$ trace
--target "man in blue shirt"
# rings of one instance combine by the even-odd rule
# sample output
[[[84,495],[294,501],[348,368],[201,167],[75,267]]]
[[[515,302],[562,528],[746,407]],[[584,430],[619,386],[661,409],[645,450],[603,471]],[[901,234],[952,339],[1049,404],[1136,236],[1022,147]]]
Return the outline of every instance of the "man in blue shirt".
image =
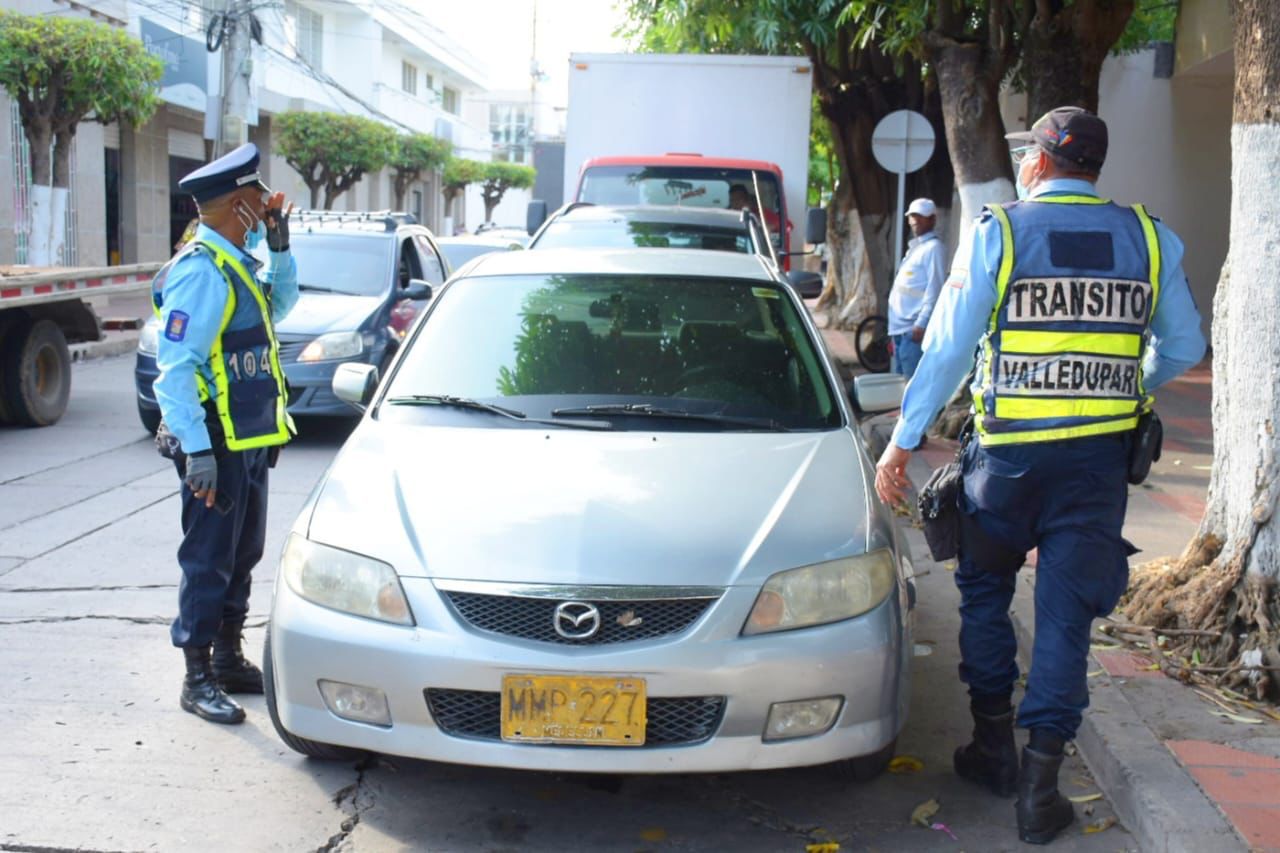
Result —
[[[921,345],[945,277],[945,247],[935,232],[936,210],[933,200],[920,198],[911,202],[906,216],[913,236],[895,278],[889,297],[888,331],[893,342],[893,370],[910,380],[914,375],[922,353]]]
[[[1139,205],[1127,209],[1098,198],[1094,186],[1106,155],[1106,125],[1095,115],[1073,107],[1050,111],[1025,134],[1012,134],[1021,202],[989,207],[974,228],[970,250],[958,256],[925,338],[921,368],[906,390],[901,417],[877,467],[876,492],[890,505],[905,500],[907,461],[926,429],[977,360],[973,385],[975,435],[961,454],[964,481],[959,565],[955,577],[961,593],[961,677],[969,687],[975,739],[955,754],[955,771],[1005,797],[1016,792],[1019,835],[1026,842],[1045,844],[1074,819],[1071,804],[1056,790],[1064,743],[1074,737],[1089,699],[1086,673],[1091,621],[1110,612],[1127,586],[1129,545],[1120,537],[1126,505],[1129,455],[1139,418],[1153,403],[1150,393],[1200,361],[1205,351],[1201,322],[1182,267],[1183,243]],[[1031,731],[1019,765],[1013,734],[1012,690],[1017,677],[1016,642],[1008,614],[1017,572],[1030,550],[1039,548],[1035,579],[1035,649],[1017,724]]]
[[[183,576],[179,591],[179,613],[171,628],[172,643],[183,649],[187,668],[179,704],[186,710],[215,723],[240,723],[245,711],[227,693],[262,693],[262,672],[243,657],[241,633],[247,613],[252,569],[264,552],[267,501],[267,470],[293,430],[286,411],[287,395],[272,323],[287,314],[298,299],[296,267],[289,250],[288,212],[282,192],[273,195],[260,179],[258,149],[249,143],[186,176],[178,184],[196,199],[201,220],[191,241],[155,276],[152,301],[162,324],[157,355],[159,375],[153,386],[163,419],[157,438],[162,453],[173,460],[182,483],[182,543],[177,553]],[[249,252],[266,239],[271,259],[264,282],[258,279],[259,262]]]

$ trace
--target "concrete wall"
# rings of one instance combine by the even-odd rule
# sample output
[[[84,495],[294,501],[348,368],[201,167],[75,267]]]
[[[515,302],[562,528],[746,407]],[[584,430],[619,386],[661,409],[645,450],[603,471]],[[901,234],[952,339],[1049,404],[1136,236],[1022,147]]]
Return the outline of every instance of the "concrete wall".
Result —
[[[148,124],[137,130],[122,126],[120,133],[121,153],[121,208],[122,260],[125,264],[163,260],[171,255],[169,211],[168,128],[164,111],[160,111]]]

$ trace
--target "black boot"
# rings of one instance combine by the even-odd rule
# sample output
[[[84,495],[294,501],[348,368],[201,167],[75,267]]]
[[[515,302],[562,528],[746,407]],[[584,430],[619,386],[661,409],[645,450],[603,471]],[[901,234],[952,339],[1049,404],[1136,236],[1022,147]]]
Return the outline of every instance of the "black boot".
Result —
[[[244,709],[221,690],[212,671],[210,647],[183,648],[186,664],[186,674],[180,699],[181,708],[211,722],[225,724],[237,724],[245,721]]]
[[[1021,772],[1018,779],[1018,797],[1016,805],[1016,815],[1020,840],[1034,844],[1046,844],[1074,820],[1074,810],[1070,801],[1059,793],[1057,786],[1058,773],[1064,755],[1039,752],[1029,746],[1023,749]]]
[[[1001,714],[989,715],[972,708],[974,724],[972,743],[956,749],[953,762],[956,775],[985,786],[998,796],[1007,798],[1017,793],[1018,759],[1013,731],[1014,713],[1011,709]]]
[[[242,635],[243,623],[231,623],[223,622],[214,640],[212,666],[219,685],[223,691],[229,694],[263,694],[263,676],[261,670],[244,657],[242,651]]]

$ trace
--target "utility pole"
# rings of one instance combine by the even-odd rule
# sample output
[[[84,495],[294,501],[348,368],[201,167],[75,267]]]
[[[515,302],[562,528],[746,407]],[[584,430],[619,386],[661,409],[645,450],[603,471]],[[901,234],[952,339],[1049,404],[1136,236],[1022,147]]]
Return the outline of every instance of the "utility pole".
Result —
[[[250,91],[252,68],[250,43],[251,35],[251,20],[248,0],[217,0],[216,15],[221,16],[221,90],[219,108],[218,130],[214,140],[214,157],[220,156],[248,141],[248,114],[252,100]]]
[[[531,159],[536,118],[537,100],[537,86],[540,80],[541,73],[537,58],[537,0],[533,0],[531,51],[530,60],[530,103],[529,114],[526,124],[526,138],[525,142],[529,150]]]

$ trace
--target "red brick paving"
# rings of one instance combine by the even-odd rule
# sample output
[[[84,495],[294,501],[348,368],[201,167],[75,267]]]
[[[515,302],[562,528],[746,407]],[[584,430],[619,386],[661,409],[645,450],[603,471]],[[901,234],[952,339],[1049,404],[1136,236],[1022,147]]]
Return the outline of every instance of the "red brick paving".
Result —
[[[1218,805],[1249,845],[1251,850],[1268,853],[1280,853],[1280,760],[1205,741],[1168,741],[1167,745],[1189,771],[1207,795]]]
[[[1164,677],[1160,671],[1150,669],[1153,663],[1150,659],[1138,654],[1121,649],[1115,650],[1093,650],[1093,656],[1111,676],[1127,678],[1138,677]]]
[[[1179,495],[1151,490],[1146,495],[1153,501],[1197,524],[1201,521],[1205,508],[1204,495]]]

